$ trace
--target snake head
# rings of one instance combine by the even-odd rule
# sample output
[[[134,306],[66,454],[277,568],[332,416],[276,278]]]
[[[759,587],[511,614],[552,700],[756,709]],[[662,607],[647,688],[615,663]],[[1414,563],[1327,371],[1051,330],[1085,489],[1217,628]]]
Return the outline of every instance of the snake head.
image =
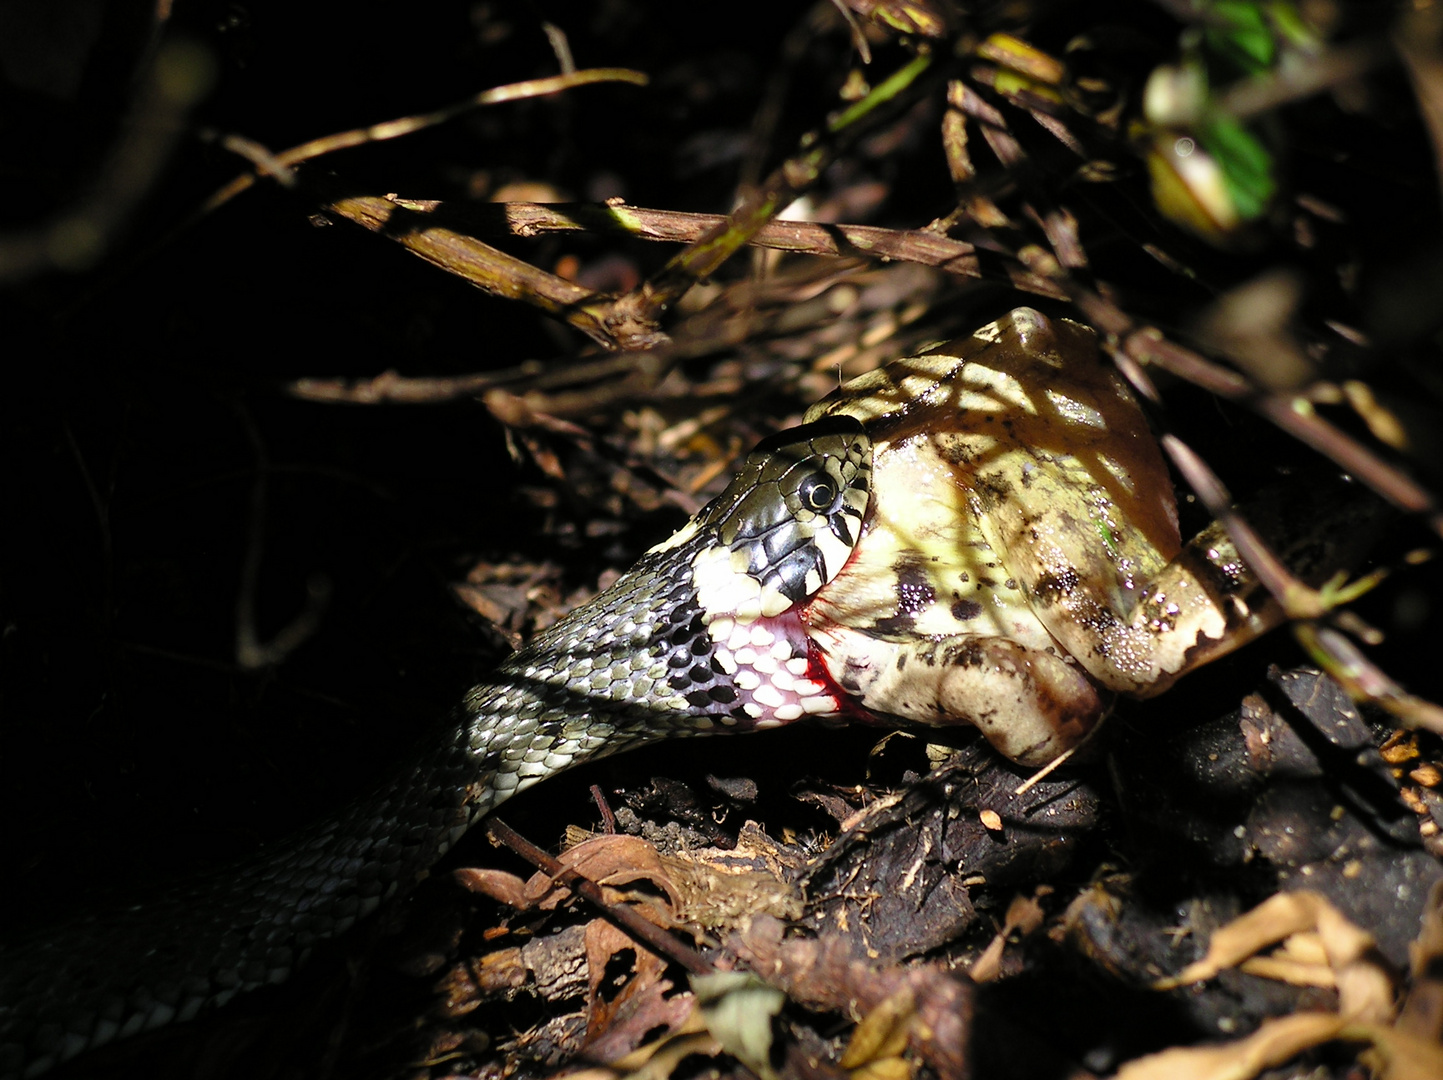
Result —
[[[841,415],[783,431],[763,441],[749,454],[728,487],[657,551],[694,546],[690,569],[705,624],[724,618],[743,624],[778,616],[811,598],[838,575],[858,543],[870,495],[872,444],[860,421]]]

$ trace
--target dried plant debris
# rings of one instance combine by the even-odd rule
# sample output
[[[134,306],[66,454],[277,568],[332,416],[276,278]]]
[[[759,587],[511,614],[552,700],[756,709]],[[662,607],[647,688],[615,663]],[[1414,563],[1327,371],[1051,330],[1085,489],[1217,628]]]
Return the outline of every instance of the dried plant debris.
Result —
[[[1041,782],[1020,797],[1014,793],[1020,778],[1012,769],[1001,768],[981,746],[973,746],[952,762],[901,792],[875,802],[853,816],[832,846],[808,868],[805,884],[809,900],[806,923],[818,933],[836,933],[853,939],[864,956],[891,962],[926,955],[962,939],[980,918],[973,897],[982,892],[992,905],[1010,900],[1013,890],[1027,882],[1047,879],[1067,866],[1081,840],[1097,824],[1097,796],[1087,783],[1072,775]],[[996,816],[1000,827],[989,827],[986,815]]]
[[[1311,671],[1274,672],[1263,692],[1247,696],[1239,710],[1176,739],[1163,740],[1144,749],[1133,732],[1118,741],[1116,772],[1130,827],[1162,863],[1184,870],[1191,859],[1202,874],[1263,874],[1279,888],[1320,890],[1369,929],[1395,963],[1401,963],[1429,889],[1443,873],[1420,841],[1417,819],[1409,814],[1390,770],[1374,747],[1386,735],[1375,725],[1369,725],[1335,684]]]
[[[1336,1008],[1329,1012],[1305,1012],[1264,1021],[1253,1035],[1234,1043],[1203,1048],[1174,1049],[1129,1063],[1117,1073],[1120,1080],[1148,1080],[1155,1077],[1252,1077],[1334,1039],[1363,1046],[1360,1058],[1376,1075],[1394,1080],[1420,1080],[1443,1073],[1443,1046],[1436,1038],[1420,1037],[1396,1024],[1396,974],[1379,953],[1371,936],[1344,918],[1338,910],[1316,892],[1281,893],[1213,933],[1206,957],[1173,976],[1157,982],[1156,989],[1169,990],[1215,977],[1222,970],[1236,966],[1252,975],[1298,985],[1323,986],[1336,992]],[[1274,944],[1279,948],[1267,956],[1255,955]]]
[[[426,19],[376,21],[254,0],[218,15],[180,5],[66,5],[74,19],[0,17],[7,197],[0,232],[0,300],[11,372],[0,400],[3,660],[6,923],[87,905],[70,869],[117,888],[250,851],[352,796],[484,667],[585,601],[719,491],[747,450],[845,380],[973,329],[1021,302],[1088,323],[1141,400],[1174,467],[1191,531],[1218,517],[1294,625],[1154,702],[1119,704],[1096,738],[1054,772],[1031,778],[963,735],[954,747],[864,731],[790,730],[744,745],[692,742],[602,763],[511,803],[519,832],[560,854],[542,871],[472,839],[406,899],[250,1008],[72,1068],[68,1076],[630,1077],[1334,1077],[1443,1076],[1443,632],[1442,508],[1443,22],[1436,5],[1330,0],[1129,0],[1119,5],[852,0],[713,12],[705,32],[667,5],[433,4]],[[1352,579],[1310,576],[1294,556],[1354,547]],[[1289,538],[1302,504],[1323,502],[1334,525]],[[1394,516],[1344,514],[1364,488]],[[334,92],[297,92],[301,69]]]
[[[731,942],[731,949],[774,985],[783,988],[793,1000],[811,1007],[843,1012],[859,1022],[840,1064],[844,1067],[878,1069],[873,1075],[886,1075],[890,1067],[881,1063],[896,1058],[904,1047],[941,1076],[960,1077],[967,1075],[967,1048],[972,1010],[970,982],[937,965],[885,965],[869,960],[846,933],[827,933],[809,938],[786,940],[784,927],[774,920],[757,920]]]

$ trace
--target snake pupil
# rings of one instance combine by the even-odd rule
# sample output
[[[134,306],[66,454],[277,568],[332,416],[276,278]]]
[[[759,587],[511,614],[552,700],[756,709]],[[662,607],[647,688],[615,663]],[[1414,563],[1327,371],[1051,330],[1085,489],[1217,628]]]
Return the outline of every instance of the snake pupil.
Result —
[[[829,511],[835,499],[836,493],[831,481],[823,475],[814,474],[803,480],[800,489],[801,500],[808,509],[821,513]]]

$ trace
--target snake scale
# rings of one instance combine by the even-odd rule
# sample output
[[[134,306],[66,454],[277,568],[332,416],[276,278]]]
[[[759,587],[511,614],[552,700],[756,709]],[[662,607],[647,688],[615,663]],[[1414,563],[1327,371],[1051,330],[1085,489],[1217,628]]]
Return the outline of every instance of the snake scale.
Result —
[[[759,446],[721,495],[608,589],[539,636],[468,693],[446,737],[370,797],[241,866],[202,876],[144,903],[98,914],[0,952],[0,1077],[34,1077],[90,1049],[192,1017],[249,990],[286,979],[315,943],[341,933],[418,878],[476,821],[510,796],[581,760],[679,734],[758,729],[843,708],[835,689],[815,677],[796,605],[834,576],[859,536],[867,499],[871,449],[861,423],[844,417],[791,430]],[[135,942],[136,928],[164,929],[166,940]]]
[[[1269,616],[1245,602],[1254,582],[1224,534],[1214,529],[1182,545],[1168,474],[1138,406],[1116,373],[1101,364],[1089,330],[1020,309],[966,338],[852,381],[809,411],[803,424],[760,443],[722,494],[600,595],[543,633],[467,694],[446,734],[371,796],[239,866],[203,875],[143,901],[13,943],[0,952],[0,1079],[35,1077],[94,1048],[191,1018],[252,989],[285,980],[318,942],[339,934],[412,884],[478,820],[506,798],[582,760],[683,734],[758,730],[807,718],[899,718],[925,724],[975,724],[1003,755],[1042,765],[1086,737],[1116,692],[1149,697],[1195,666],[1267,629]]]

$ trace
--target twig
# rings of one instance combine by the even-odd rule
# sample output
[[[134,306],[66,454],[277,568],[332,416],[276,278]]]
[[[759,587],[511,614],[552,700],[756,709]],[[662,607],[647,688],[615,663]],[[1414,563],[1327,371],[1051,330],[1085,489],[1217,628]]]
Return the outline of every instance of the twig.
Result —
[[[113,149],[96,171],[98,181],[91,191],[36,227],[0,234],[0,281],[21,281],[49,270],[80,271],[97,264],[155,184],[182,130],[184,117],[208,92],[214,73],[213,59],[202,47],[185,40],[169,40],[162,45],[149,71],[144,74],[132,109]]]
[[[491,295],[530,304],[572,325],[605,348],[616,349],[620,343],[600,314],[611,306],[599,300],[594,293],[473,238],[436,225],[429,217],[375,196],[339,198],[326,204],[325,209],[399,243],[414,254],[463,279]]]
[[[1443,537],[1443,510],[1426,488],[1318,415],[1311,402],[1301,396],[1265,393],[1247,378],[1165,338],[1155,327],[1142,327],[1113,303],[1073,279],[1052,256],[1038,248],[1022,249],[1017,257],[1034,272],[1052,277],[1094,327],[1117,342],[1117,347],[1141,364],[1153,364],[1219,396],[1245,404],[1362,481],[1397,508],[1422,516],[1430,528]]]
[[[481,205],[391,198],[398,206],[434,216],[441,223],[473,235],[531,237],[562,232],[580,232],[626,235],[651,241],[694,243],[729,221],[722,215],[679,212],[611,204],[542,204],[519,202]],[[747,241],[752,246],[798,254],[918,263],[964,277],[981,278],[995,276],[980,265],[975,245],[927,230],[898,230],[869,226],[781,221],[770,221],[760,227]],[[1006,267],[1005,279],[1018,289],[1057,299],[1067,299],[1056,283],[1029,271],[1014,261]]]
[[[716,969],[703,955],[676,939],[626,906],[610,904],[599,886],[573,869],[567,867],[493,816],[486,822],[487,833],[499,844],[506,847],[539,869],[561,882],[598,908],[604,916],[658,955],[676,962],[691,974],[714,974]]]
[[[605,834],[614,835],[617,831],[617,824],[615,816],[604,793],[599,785],[593,784],[589,790],[602,818],[602,827]]]
[[[320,137],[271,155],[272,162],[287,168],[332,152],[372,142],[383,141],[407,135],[448,121],[479,107],[558,93],[578,86],[610,82],[620,82],[644,86],[649,80],[645,73],[619,68],[585,69],[584,70],[492,88],[464,100],[431,112],[413,115]],[[260,173],[248,173],[237,177],[214,193],[198,210],[197,216],[204,216],[254,185]]]
[[[299,182],[294,170],[284,161],[259,142],[233,133],[226,133],[203,127],[196,133],[202,141],[212,142],[224,149],[248,160],[255,166],[257,175],[268,175],[283,187],[290,189],[297,187]]]
[[[1239,119],[1246,119],[1359,78],[1392,59],[1391,50],[1382,41],[1363,41],[1333,48],[1309,59],[1307,63],[1282,65],[1271,71],[1237,82],[1220,94],[1214,104],[1218,112]]]
[[[1434,156],[1436,175],[1443,184],[1443,51],[1439,44],[1443,28],[1443,13],[1433,6],[1422,6],[1399,18],[1394,35],[1394,42],[1414,89],[1421,115],[1426,124]]]
[[[529,360],[508,369],[446,378],[408,378],[389,371],[370,379],[304,378],[288,383],[287,392],[304,399],[335,404],[435,403],[480,396],[492,388],[502,388],[521,398],[530,411],[555,417],[589,416],[614,404],[647,396],[678,362],[728,351],[744,342],[797,333],[804,326],[838,327],[839,311],[830,299],[834,286],[842,286],[853,295],[858,284],[894,275],[895,269],[877,269],[858,277],[857,262],[838,260],[828,266],[800,265],[793,272],[735,283],[701,312],[691,314],[679,325],[672,343],[646,351],[596,357],[569,364]],[[835,364],[864,355],[906,352],[908,335],[900,331],[921,316],[925,307],[860,328],[851,342],[817,358],[812,370],[830,370]],[[955,318],[913,333],[911,343],[964,329]],[[872,302],[865,299],[872,290],[864,289],[856,298],[859,306],[871,310]],[[855,323],[860,317],[846,298],[848,310],[841,317]],[[891,344],[858,345],[884,335]],[[890,306],[884,295],[878,302]]]
[[[262,642],[257,631],[255,610],[264,550],[266,509],[269,469],[268,455],[260,434],[244,412],[242,418],[256,458],[246,549],[241,568],[235,612],[235,644],[237,665],[243,670],[251,671],[277,664],[312,636],[318,628],[330,598],[331,584],[323,575],[315,574],[308,579],[306,600],[297,615],[268,642]]]
[[[565,31],[558,26],[550,22],[542,22],[541,27],[546,36],[556,58],[563,75],[573,75],[576,71],[575,63]]]
[[[1223,525],[1238,551],[1265,589],[1276,599],[1291,618],[1314,618],[1326,613],[1319,594],[1296,578],[1233,505],[1231,494],[1216,474],[1187,444],[1171,433],[1165,433],[1159,439],[1160,445],[1186,482],[1198,496],[1211,515]]]
[[[1313,659],[1355,699],[1375,702],[1408,727],[1426,729],[1443,736],[1443,707],[1410,694],[1373,663],[1342,633],[1313,621],[1304,621],[1294,625],[1294,634]]]
[[[759,187],[745,196],[735,211],[670,261],[648,281],[617,301],[608,314],[607,323],[617,338],[627,348],[648,346],[663,340],[658,327],[660,316],[697,282],[707,278],[803,192],[811,187],[846,145],[883,116],[885,108],[898,102],[932,65],[931,56],[923,53],[909,62],[865,96],[828,120],[823,130],[812,132],[803,137],[799,151],[772,173]]]
[[[1075,746],[1067,749],[1028,778],[1013,791],[1014,795],[1019,796],[1026,793],[1073,757],[1079,747]]]

